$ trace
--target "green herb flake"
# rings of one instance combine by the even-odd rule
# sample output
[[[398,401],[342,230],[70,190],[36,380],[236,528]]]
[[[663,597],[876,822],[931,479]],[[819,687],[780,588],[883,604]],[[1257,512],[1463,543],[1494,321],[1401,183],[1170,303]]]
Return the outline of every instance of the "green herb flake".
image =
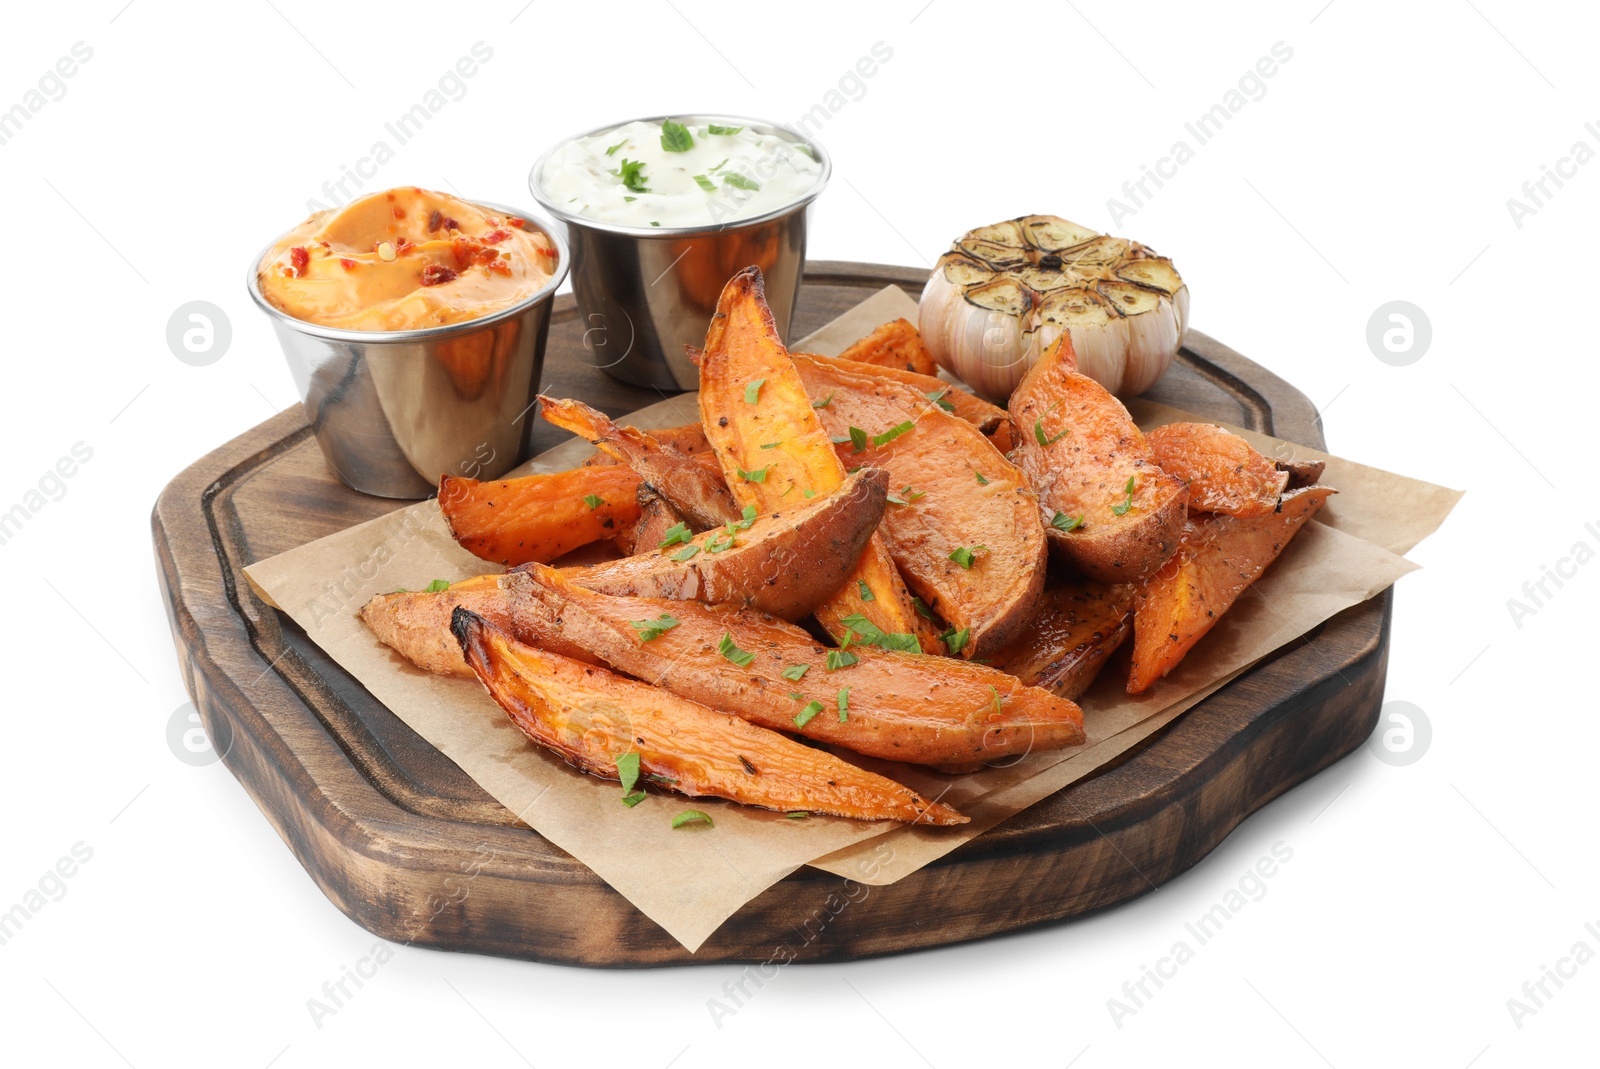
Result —
[[[700,552],[700,547],[692,544],[690,544],[670,556],[672,560],[681,562],[690,560]]]
[[[952,627],[940,635],[940,639],[944,642],[950,655],[955,656],[960,653],[967,643],[970,635],[970,628],[964,628],[957,630]]]
[[[859,595],[863,602],[870,602],[876,600],[874,593],[865,581],[858,579],[857,582]]]
[[[829,650],[826,656],[826,669],[831,672],[852,666],[859,663],[859,658],[844,649]]]
[[[590,493],[585,495],[583,499],[589,508],[593,509],[597,508],[604,503],[604,499],[594,494]]]
[[[926,496],[926,492],[915,490],[910,484],[903,488],[897,494],[892,492],[885,496],[890,503],[902,505],[907,505],[921,497]]]
[[[848,710],[849,706],[848,697],[851,687],[847,686],[838,691],[836,702],[838,713],[838,722],[843,723],[848,721]]]
[[[926,395],[928,399],[947,412],[955,412],[955,406],[950,402],[944,399],[949,392],[951,388],[947,386],[939,390],[933,391],[928,391]]]
[[[614,154],[627,143],[626,139],[606,148],[605,153],[608,157]]]
[[[803,490],[803,497],[806,499],[810,499],[816,496],[816,491],[809,489]]]
[[[710,179],[703,175],[694,175],[693,179],[705,192],[715,192],[717,187]]]
[[[787,818],[792,820],[803,819],[809,817],[810,813],[806,811],[795,811],[786,814]]]
[[[624,158],[619,168],[611,171],[612,175],[619,177],[626,188],[633,193],[647,193],[652,191],[644,184],[646,179],[643,173],[644,162],[631,160]]]
[[[721,553],[733,547],[735,543],[735,537],[730,533],[725,532],[710,539],[705,546],[705,551],[709,554]]]
[[[617,756],[615,762],[623,793],[622,802],[631,808],[646,797],[643,791],[634,791],[640,774],[640,754],[634,750]]]
[[[813,401],[811,406],[815,409],[819,409],[827,407],[830,403],[835,395],[836,391],[831,391],[826,397],[819,401]]]
[[[984,474],[980,471],[974,471],[976,480],[979,485],[989,485],[990,480],[986,478]]]
[[[736,172],[730,172],[722,175],[723,182],[727,185],[739,189],[751,191],[760,191],[760,185],[752,180]]]
[[[638,198],[634,196],[629,195],[625,195],[622,199],[626,202],[635,202]]]
[[[742,131],[743,126],[723,126],[715,124],[710,124],[707,128],[707,134],[721,136],[732,136]]]
[[[991,692],[993,708],[996,715],[1002,715],[1002,698],[997,689],[992,684],[987,687]]]
[[[853,446],[852,453],[858,453],[865,451],[869,439],[867,433],[860,428],[851,425],[848,429],[848,439]]]
[[[428,593],[436,593],[448,590],[450,586],[449,582],[441,579],[437,579],[430,582],[424,591]]]
[[[791,681],[799,681],[806,673],[809,669],[810,665],[792,665],[785,668],[781,673],[782,677]]]
[[[1132,495],[1135,488],[1135,476],[1130,475],[1124,487],[1125,501],[1111,507],[1112,513],[1119,517],[1126,514],[1132,507]]]
[[[910,421],[905,421],[880,434],[872,436],[872,445],[879,447],[883,446],[914,429],[914,423]]]
[[[747,471],[736,467],[739,476],[746,481],[754,483],[764,483],[770,470],[770,465],[754,471]]]
[[[746,404],[755,404],[758,402],[760,391],[765,382],[764,378],[754,380],[746,385],[744,393],[744,400]]]
[[[768,450],[778,448],[781,443],[778,442],[762,443],[759,448],[763,450]]]
[[[685,125],[668,119],[663,122],[660,143],[663,150],[670,152],[685,152],[693,147],[694,141],[690,132]]]
[[[741,667],[748,667],[755,659],[756,654],[740,649],[734,642],[730,633],[725,632],[719,644],[719,651],[723,657]]]
[[[988,551],[988,547],[981,545],[971,547],[959,546],[949,554],[948,559],[952,560],[965,569],[970,569],[973,565],[976,553]]]
[[[730,534],[737,531],[749,529],[755,521],[757,514],[755,505],[745,505],[741,511],[742,519],[738,521],[732,521],[725,524],[725,528]]]
[[[1064,429],[1053,437],[1047,436],[1043,428],[1042,417],[1035,420],[1034,431],[1037,442],[1042,447],[1048,447],[1069,433],[1070,428]]]
[[[914,634],[906,633],[887,633],[862,614],[855,613],[845,617],[841,622],[847,627],[847,637],[852,632],[859,635],[862,642],[887,650],[894,650],[921,654],[922,650],[919,642]]]
[[[679,543],[689,543],[694,536],[692,531],[683,522],[679,522],[665,532],[665,536],[658,544],[658,549],[663,549]]]
[[[671,828],[677,829],[687,824],[699,822],[708,827],[714,827],[712,820],[706,813],[697,810],[689,809],[681,812],[673,817],[671,821]]]
[[[724,160],[710,168],[708,173],[714,174],[721,170],[729,161],[729,158],[725,158]]]
[[[824,707],[820,701],[812,700],[793,718],[794,725],[798,728],[804,728]]]
[[[659,637],[667,631],[678,626],[681,622],[669,614],[664,613],[655,620],[639,620],[629,621],[630,626],[639,632],[638,637],[641,644]]]
[[[913,596],[912,599],[913,606],[922,617],[931,621],[935,619],[933,612],[925,602],[918,597]]]
[[[1052,527],[1063,532],[1069,532],[1079,527],[1083,522],[1084,516],[1069,517],[1064,513],[1058,510],[1054,514],[1050,522]]]

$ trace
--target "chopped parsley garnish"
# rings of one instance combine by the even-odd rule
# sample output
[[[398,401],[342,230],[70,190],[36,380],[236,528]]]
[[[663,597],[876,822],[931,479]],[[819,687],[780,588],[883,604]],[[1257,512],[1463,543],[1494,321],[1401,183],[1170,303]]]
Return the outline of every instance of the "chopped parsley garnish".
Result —
[[[652,191],[644,184],[646,180],[643,173],[644,162],[629,160],[625,158],[621,162],[621,166],[609,173],[620,178],[627,189],[635,193],[646,193]]]
[[[806,673],[809,669],[810,665],[791,665],[783,670],[781,674],[783,678],[793,681],[799,681]]]
[[[759,448],[763,450],[768,450],[778,448],[781,443],[778,442],[762,443]]]
[[[816,491],[809,489],[803,490],[803,497],[806,499],[810,499],[816,496]]]
[[[793,718],[793,722],[797,728],[802,728],[824,708],[820,701],[812,700]]]
[[[725,632],[719,644],[719,650],[722,656],[741,667],[748,667],[755,659],[755,654],[740,649],[733,641],[730,633]]]
[[[851,425],[848,429],[848,437],[853,446],[852,453],[859,453],[867,449],[868,437],[866,432],[860,428]]]
[[[612,155],[626,144],[626,139],[606,148],[605,154],[608,156]]]
[[[729,158],[725,158],[725,159],[709,169],[709,173],[714,174],[721,170],[722,167],[727,164]]]
[[[685,523],[679,522],[665,532],[665,536],[658,544],[658,549],[663,549],[678,543],[688,543],[694,536]]]
[[[910,421],[905,421],[880,434],[872,436],[871,442],[875,446],[880,447],[909,432],[914,429],[914,423]]]
[[[714,135],[730,136],[739,133],[744,128],[741,126],[724,126],[713,124],[707,126],[707,134]]]
[[[726,185],[749,191],[757,191],[761,188],[759,184],[736,172],[730,172],[722,175],[723,181]]]
[[[845,649],[829,650],[826,656],[826,669],[831,672],[845,668],[859,663],[859,658]]]
[[[922,496],[926,496],[926,492],[914,490],[911,485],[907,485],[897,494],[891,492],[887,496],[888,501],[895,504],[906,505]]]
[[[630,626],[639,632],[638,637],[641,644],[659,637],[667,631],[678,626],[681,622],[669,614],[664,613],[655,620],[639,620],[629,621]]]
[[[955,412],[955,406],[944,399],[952,387],[948,386],[936,391],[928,391],[926,395],[930,401],[936,404],[941,408],[948,412]]]
[[[819,401],[812,401],[812,407],[816,409],[827,407],[835,395],[836,391],[831,391],[826,397]]]
[[[623,793],[622,801],[626,806],[633,807],[646,798],[645,792],[634,790],[640,775],[640,754],[635,750],[616,756],[615,762]]]
[[[705,192],[714,192],[717,187],[710,179],[703,175],[693,175],[694,180]]]
[[[681,562],[690,560],[700,552],[700,547],[692,544],[689,544],[671,556],[672,560]]]
[[[863,602],[868,602],[876,600],[875,595],[867,583],[863,580],[858,579],[857,582],[859,595]]]
[[[807,811],[794,811],[786,814],[787,818],[792,820],[797,819],[803,819],[809,817],[810,813]]]
[[[976,480],[979,485],[988,485],[990,481],[984,475],[981,471],[975,471],[974,472]]]
[[[755,521],[757,514],[755,505],[745,505],[741,511],[742,519],[738,521],[731,521],[725,524],[725,528],[730,534],[741,530],[745,530],[751,527]]]
[[[1064,513],[1058,510],[1054,514],[1050,522],[1052,527],[1063,532],[1070,532],[1083,524],[1084,516],[1069,517]]]
[[[770,465],[754,471],[747,471],[741,468],[736,468],[739,476],[746,481],[756,483],[764,483],[771,466]]]
[[[583,499],[586,504],[592,509],[599,507],[604,502],[603,498],[591,493],[585,495]]]
[[[838,691],[836,703],[838,712],[838,718],[839,722],[843,723],[848,721],[848,697],[851,687],[847,686]]]
[[[765,382],[764,378],[754,380],[747,384],[744,393],[744,401],[748,404],[755,404],[758,402],[760,391]]]
[[[991,692],[994,711],[998,715],[1002,715],[1002,698],[997,689],[992,684],[987,687]]]
[[[976,552],[988,552],[988,547],[981,545],[971,547],[959,546],[949,554],[949,559],[957,563],[965,569],[969,569],[973,566]]]
[[[1126,514],[1132,507],[1132,495],[1135,488],[1135,476],[1130,475],[1124,487],[1125,501],[1111,507],[1112,513],[1119,517]]]
[[[673,817],[671,821],[671,828],[676,829],[690,823],[701,822],[708,827],[714,827],[711,818],[703,812],[697,810],[689,809],[681,812]]]
[[[1070,432],[1070,428],[1065,428],[1053,437],[1047,436],[1044,430],[1041,418],[1035,420],[1034,431],[1038,444],[1043,447],[1048,447]]]
[[[963,628],[959,630],[952,627],[940,635],[940,639],[944,642],[950,655],[953,656],[958,655],[967,643],[970,633],[970,628]]]
[[[625,195],[622,199],[626,202],[634,202],[639,198],[629,195]]]
[[[918,614],[931,621],[935,619],[934,614],[925,602],[918,597],[913,596],[911,600]]]
[[[448,590],[450,586],[449,582],[441,579],[437,579],[430,582],[424,592],[433,593],[442,592]]]
[[[725,532],[714,537],[708,541],[704,548],[708,554],[713,554],[723,552],[733,547],[735,543],[735,538],[733,534]]]
[[[670,152],[685,152],[692,148],[694,143],[692,135],[686,126],[668,119],[663,122],[660,140],[662,150]]]
[[[849,631],[858,634],[862,642],[887,650],[894,650],[917,653],[922,653],[920,644],[915,635],[910,633],[886,633],[862,614],[857,613],[847,616],[841,621]]]

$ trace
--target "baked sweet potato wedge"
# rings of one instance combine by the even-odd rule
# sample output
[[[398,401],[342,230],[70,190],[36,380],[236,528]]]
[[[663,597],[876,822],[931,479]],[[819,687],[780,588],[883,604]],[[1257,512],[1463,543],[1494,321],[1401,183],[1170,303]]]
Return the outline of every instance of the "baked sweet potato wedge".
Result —
[[[449,628],[455,608],[467,609],[513,635],[545,634],[550,640],[545,644],[561,654],[594,663],[594,657],[561,638],[544,620],[536,627],[526,621],[530,614],[544,615],[542,605],[515,600],[503,586],[504,575],[484,575],[453,583],[446,590],[400,591],[374,596],[358,613],[360,619],[379,639],[417,667],[436,674],[472,676],[472,672],[462,659],[460,647]]]
[[[1010,416],[1008,411],[976,396],[967,390],[933,376],[896,368],[813,354],[793,353],[796,364],[810,362],[869,379],[886,379],[917,390],[951,414],[974,425],[1004,453],[1010,446],[994,442],[994,436],[1004,426],[1008,443]],[[826,394],[812,399],[814,404],[821,404],[827,398]]]
[[[1051,548],[1085,575],[1109,584],[1135,580],[1153,571],[1172,555],[1183,529],[1187,498],[1183,483],[1160,469],[1146,440],[1121,403],[1094,380],[1077,372],[1069,335],[1065,331],[1024,376],[1008,402],[1020,443],[1011,455],[1036,491]]]
[[[1178,552],[1160,570],[1137,586],[1134,626],[1133,662],[1127,689],[1130,694],[1142,693],[1177,666],[1249,585],[1259,577],[1312,516],[1318,512],[1335,490],[1324,486],[1314,486],[1284,494],[1279,511],[1248,517],[1198,513],[1188,519]]]
[[[700,425],[696,423],[652,430],[647,432],[659,445],[671,447],[684,455],[697,456],[710,453],[710,446]],[[602,450],[598,450],[583,461],[583,466],[608,466],[622,463],[616,457]]]
[[[903,317],[883,324],[839,354],[842,359],[909,371],[928,376],[937,376],[938,366],[925,345],[916,326]]]
[[[441,477],[438,504],[454,539],[464,548],[483,559],[508,566],[534,561],[546,563],[587,544],[613,537],[640,516],[635,496],[641,479],[627,467],[589,468],[503,480],[482,481],[447,475]]]
[[[945,649],[970,658],[987,658],[1006,645],[1025,623],[1044,584],[1048,550],[1037,504],[1020,471],[991,445],[978,428],[939,409],[919,391],[889,380],[859,376],[819,362],[797,359],[795,364],[810,395],[829,397],[828,403],[816,409],[842,463],[865,470],[881,469],[889,473],[891,496],[879,532],[907,585],[950,625]]]
[[[823,813],[861,820],[891,820],[938,825],[964,824],[968,819],[949,807],[923,798],[909,788],[822,751],[670,693],[555,654],[519,643],[470,610],[456,609],[451,626],[467,665],[530,741],[553,751],[584,772],[606,779],[620,779],[619,757],[637,755],[629,776],[690,797],[712,796],[776,810]]]
[[[994,657],[994,666],[1028,684],[1040,687],[1076,702],[1096,678],[1106,662],[1132,632],[1134,592],[1130,584],[1109,585],[1086,579],[1074,579],[1049,585],[1040,598],[1038,611],[1021,636]]]
[[[1156,427],[1145,436],[1161,469],[1187,484],[1189,510],[1247,517],[1273,512],[1290,479],[1289,472],[1280,470],[1274,462],[1257,452],[1245,439],[1214,424],[1183,422]]]
[[[625,464],[674,506],[698,531],[741,519],[741,511],[716,469],[657,441],[653,436],[635,428],[616,425],[602,413],[579,401],[548,398],[540,395],[541,414],[546,421],[579,435]]]
[[[797,503],[781,511],[758,516],[754,506],[747,506],[745,519],[690,537],[683,526],[653,544],[639,545],[634,556],[565,572],[572,582],[591,590],[613,594],[743,605],[792,621],[802,620],[844,584],[884,514],[889,473],[874,469],[855,473],[836,491]]]
[[[975,662],[854,645],[844,650],[828,650],[799,627],[749,609],[598,594],[576,586],[554,569],[532,565],[507,576],[506,585],[515,597],[540,603],[546,612],[527,617],[533,626],[559,627],[552,634],[584,648],[618,671],[769,728],[793,732],[871,756],[934,766],[959,766],[1082,743],[1082,711],[1073,703]],[[536,633],[525,639],[542,646],[544,636]],[[665,628],[654,627],[664,614],[672,618]]]
[[[1274,465],[1288,476],[1287,488],[1293,490],[1315,485],[1321,480],[1327,462],[1319,460],[1280,460]]]
[[[649,485],[641,482],[636,492],[636,499],[640,512],[639,518],[633,525],[626,527],[613,541],[619,551],[626,556],[634,553],[641,547],[647,550],[658,545],[676,525],[686,522],[683,516],[675,509]]]
[[[764,298],[760,271],[751,267],[735,275],[725,287],[701,357],[699,403],[703,427],[739,505],[753,505],[761,512],[779,511],[792,499],[833,492],[847,476],[813,407],[797,368],[781,341]],[[917,609],[881,538],[873,536],[845,587],[815,611],[818,622],[836,639],[844,635],[846,617],[863,616],[885,633],[916,635],[923,648],[936,648],[937,632]]]

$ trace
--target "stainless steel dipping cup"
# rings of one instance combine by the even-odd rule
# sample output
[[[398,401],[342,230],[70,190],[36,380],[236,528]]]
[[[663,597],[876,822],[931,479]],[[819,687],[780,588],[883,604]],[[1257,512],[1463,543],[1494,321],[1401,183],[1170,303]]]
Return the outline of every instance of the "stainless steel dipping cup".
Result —
[[[495,478],[529,458],[534,414],[553,299],[569,267],[569,250],[558,229],[527,213],[497,205],[481,206],[526,220],[528,227],[547,234],[557,251],[557,266],[549,282],[538,293],[493,315],[441,327],[391,332],[352,331],[326,327],[296,319],[267,302],[259,289],[259,266],[269,247],[252,262],[247,283],[252,299],[271,318],[319,446],[330,468],[353,490],[386,498],[419,499],[433,493],[444,473],[482,479]]]
[[[786,339],[804,267],[808,208],[827,185],[832,163],[820,145],[787,126],[738,116],[678,115],[669,117],[690,126],[713,124],[734,125],[776,136],[808,153],[821,167],[815,184],[797,201],[758,216],[736,218],[737,191],[722,191],[709,202],[705,224],[679,227],[640,227],[594,220],[569,213],[543,190],[543,173],[552,153],[564,143],[621,126],[614,123],[560,142],[540,158],[529,174],[530,191],[542,208],[565,224],[573,258],[573,290],[584,327],[583,347],[591,363],[624,382],[667,390],[690,390],[698,387],[698,370],[684,354],[684,345],[701,346],[723,286],[735,273],[751,264],[762,268],[766,296],[780,334]]]

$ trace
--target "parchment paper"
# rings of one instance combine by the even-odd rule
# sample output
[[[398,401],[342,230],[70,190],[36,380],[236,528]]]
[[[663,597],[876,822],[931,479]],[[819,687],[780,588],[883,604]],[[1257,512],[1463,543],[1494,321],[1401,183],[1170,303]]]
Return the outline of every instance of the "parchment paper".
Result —
[[[1008,767],[955,777],[861,760],[961,809],[973,822],[957,829],[913,828],[816,816],[801,820],[708,799],[693,800],[652,790],[647,801],[631,809],[621,805],[619,784],[583,775],[529,743],[474,681],[436,677],[415,669],[373,638],[354,614],[373,595],[402,587],[416,589],[435,579],[458,581],[491,569],[454,543],[433,501],[425,501],[252,565],[245,571],[259,594],[289,616],[345,670],[530,827],[581,861],[692,952],[741,906],[804,863],[875,883],[893,882],[1120,755],[1273,650],[1332,616],[1376,594],[1414,567],[1398,556],[1443,522],[1458,493],[1331,457],[1326,481],[1343,492],[1322,514],[1327,523],[1312,522],[1173,674],[1137,699],[1121,692],[1118,679],[1102,679],[1083,701],[1089,743],[1074,750],[1028,756]],[[793,348],[831,355],[890,318],[916,318],[915,301],[890,286]],[[628,418],[645,429],[694,421],[698,413],[692,393],[664,400]],[[563,470],[579,463],[592,449],[576,439],[538,457],[518,472]],[[711,814],[715,827],[670,828],[670,816],[690,806]],[[1267,455],[1322,457],[1309,450],[1244,432]],[[861,865],[869,840],[893,842],[892,861]],[[1143,424],[1183,418],[1171,410],[1137,404],[1132,411]]]

